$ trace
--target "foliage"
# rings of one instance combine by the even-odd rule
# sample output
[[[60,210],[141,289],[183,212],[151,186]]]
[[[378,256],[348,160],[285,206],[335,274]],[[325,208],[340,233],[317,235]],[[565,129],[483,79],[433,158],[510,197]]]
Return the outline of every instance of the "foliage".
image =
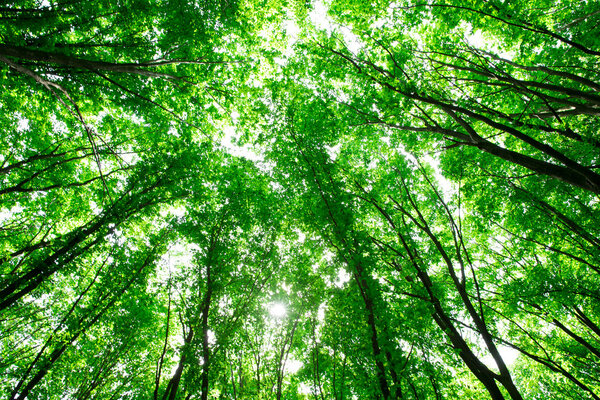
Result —
[[[235,1],[24,1],[0,6],[0,329],[0,393],[7,399],[455,399],[600,399],[600,179],[599,97],[600,9],[594,1],[331,1],[326,3]]]

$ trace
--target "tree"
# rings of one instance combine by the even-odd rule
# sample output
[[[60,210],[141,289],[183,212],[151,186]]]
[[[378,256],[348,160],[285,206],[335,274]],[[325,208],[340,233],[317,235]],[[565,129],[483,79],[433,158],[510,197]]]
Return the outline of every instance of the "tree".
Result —
[[[504,2],[442,1],[292,3],[247,1],[155,2],[141,0],[104,2],[26,0],[0,7],[0,127],[0,373],[0,391],[11,399],[352,399],[600,399],[600,273],[598,93],[599,9],[595,2]]]

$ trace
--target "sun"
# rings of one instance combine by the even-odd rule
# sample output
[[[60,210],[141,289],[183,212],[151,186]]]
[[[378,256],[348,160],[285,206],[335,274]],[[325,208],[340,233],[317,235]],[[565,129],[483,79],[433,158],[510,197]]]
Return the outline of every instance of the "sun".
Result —
[[[271,303],[268,307],[268,311],[271,316],[275,318],[282,318],[286,316],[287,310],[286,306],[282,303],[276,302],[275,303]]]

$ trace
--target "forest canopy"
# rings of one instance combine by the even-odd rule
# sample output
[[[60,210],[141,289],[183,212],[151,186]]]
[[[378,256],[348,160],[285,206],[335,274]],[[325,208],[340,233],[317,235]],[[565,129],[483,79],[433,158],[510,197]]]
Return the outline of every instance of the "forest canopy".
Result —
[[[316,399],[507,399],[600,399],[600,3],[594,0],[397,0],[260,1],[250,0],[159,1],[147,0],[22,0],[0,4],[0,397],[4,399]]]

